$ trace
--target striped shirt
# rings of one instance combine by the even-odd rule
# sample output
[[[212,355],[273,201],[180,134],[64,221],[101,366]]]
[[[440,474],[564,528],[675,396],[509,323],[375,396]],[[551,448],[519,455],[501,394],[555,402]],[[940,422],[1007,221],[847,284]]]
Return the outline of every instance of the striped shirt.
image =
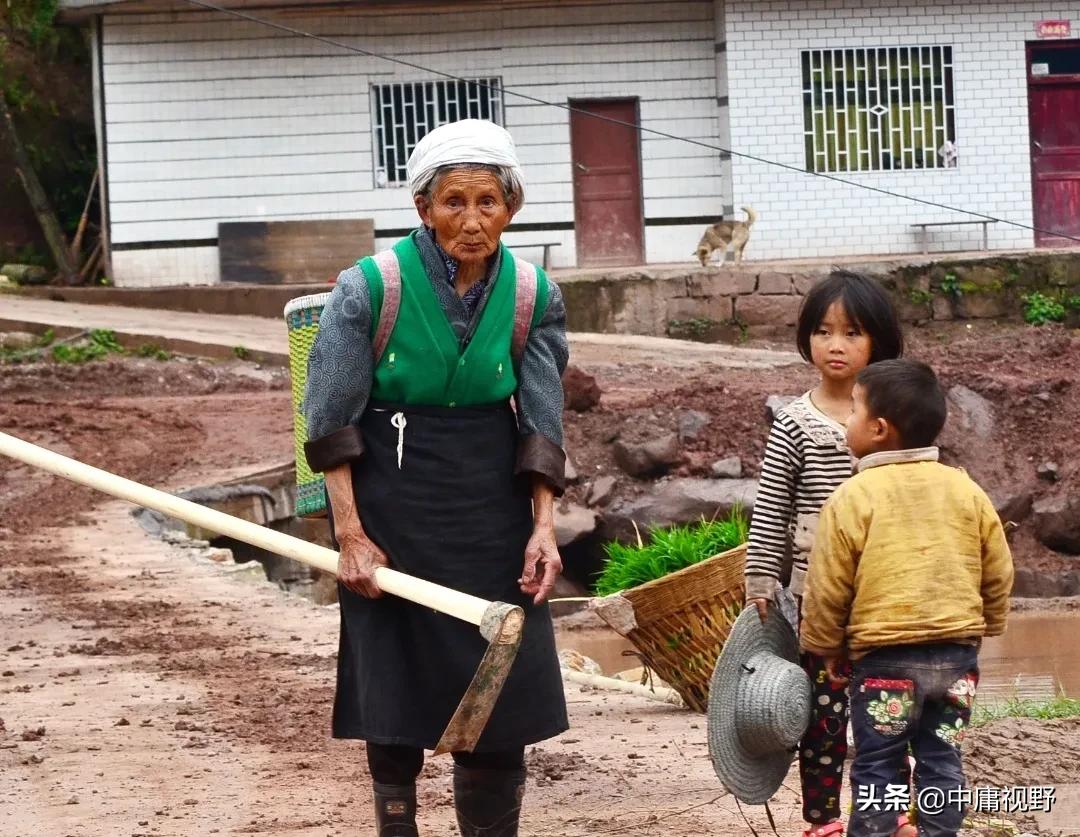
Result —
[[[791,592],[801,596],[820,510],[833,491],[853,474],[853,460],[846,444],[844,427],[817,409],[807,393],[778,411],[768,439],[749,534],[746,564],[747,598],[772,598],[787,554],[790,550],[793,560]]]

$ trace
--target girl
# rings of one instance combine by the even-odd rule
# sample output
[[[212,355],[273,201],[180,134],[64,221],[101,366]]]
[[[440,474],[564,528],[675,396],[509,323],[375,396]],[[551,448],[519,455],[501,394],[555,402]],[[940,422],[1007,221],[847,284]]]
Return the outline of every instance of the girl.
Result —
[[[790,548],[793,560],[789,590],[800,602],[819,511],[832,492],[853,474],[853,462],[845,441],[845,424],[852,411],[852,391],[857,373],[871,363],[902,356],[903,339],[895,309],[882,287],[868,277],[837,269],[810,290],[801,307],[797,327],[797,350],[821,375],[816,387],[778,411],[769,436],[750,528],[746,565],[746,602],[766,618],[767,604],[776,594],[785,557]],[[803,664],[813,686],[811,722],[799,751],[804,818],[809,825],[803,837],[827,837],[844,834],[840,816],[840,792],[846,745],[848,702],[843,686],[831,684],[822,658],[804,653]],[[901,822],[894,837],[914,837],[914,828]]]

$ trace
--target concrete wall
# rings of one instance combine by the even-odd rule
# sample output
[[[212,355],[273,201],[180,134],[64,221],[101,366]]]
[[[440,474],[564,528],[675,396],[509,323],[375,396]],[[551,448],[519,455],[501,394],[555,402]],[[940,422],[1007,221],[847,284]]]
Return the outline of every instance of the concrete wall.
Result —
[[[612,271],[604,275],[564,276],[558,281],[566,299],[569,331],[667,336],[707,341],[735,342],[746,336],[791,336],[805,292],[830,269],[826,265],[794,264],[785,270],[774,266],[759,270],[750,265],[707,270],[697,268]],[[1026,295],[1035,290],[1066,304],[1066,324],[1080,324],[1080,254],[1058,252],[1017,257],[991,257],[986,259],[848,263],[843,267],[873,275],[891,291],[902,320],[909,322],[962,319],[1021,319]]]
[[[958,166],[951,169],[845,174],[839,176],[870,186],[1031,224],[1032,216],[1025,41],[1034,40],[1037,20],[1069,18],[1080,28],[1080,2],[948,3],[941,0],[786,0],[728,0],[726,18],[732,148],[805,169],[801,50],[816,48],[952,45],[954,56]],[[961,215],[735,157],[733,175],[734,205],[752,204],[762,217],[746,253],[749,259],[919,252],[912,223],[964,219]],[[969,226],[932,231],[931,250],[969,250],[981,248],[981,227]],[[991,248],[1032,247],[1032,232],[999,224],[990,226]]]
[[[218,280],[216,237],[218,221],[356,217],[374,217],[377,231],[392,233],[418,222],[406,188],[374,186],[371,84],[430,79],[432,75],[242,21],[191,11],[175,14],[106,16],[102,47],[109,189],[115,280],[119,285],[212,283]],[[571,0],[546,6],[436,11],[411,14],[360,4],[347,12],[315,16],[289,15],[290,26],[464,77],[501,77],[504,88],[565,105],[569,98],[639,97],[642,125],[714,143],[721,134],[716,13],[720,0]],[[728,201],[723,164],[715,151],[644,134],[642,147],[647,259],[652,262],[687,261],[707,219],[718,219]],[[504,121],[517,140],[529,183],[526,207],[516,220],[546,229],[508,234],[507,243],[538,261],[541,250],[524,246],[531,241],[561,241],[551,253],[554,267],[575,262],[574,217],[567,112],[506,95]],[[388,244],[397,235],[384,235],[376,244]]]

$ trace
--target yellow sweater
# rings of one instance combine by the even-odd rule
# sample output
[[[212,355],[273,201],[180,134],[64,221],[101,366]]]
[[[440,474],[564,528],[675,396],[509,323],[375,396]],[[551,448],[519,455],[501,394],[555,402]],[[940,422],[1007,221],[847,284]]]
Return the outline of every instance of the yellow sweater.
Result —
[[[801,631],[802,649],[826,656],[846,651],[854,659],[878,647],[941,641],[969,640],[1001,634],[1005,627],[1013,576],[1012,558],[999,517],[987,495],[963,471],[937,463],[937,448],[871,454],[860,462],[859,473],[840,487],[823,508],[810,560]]]

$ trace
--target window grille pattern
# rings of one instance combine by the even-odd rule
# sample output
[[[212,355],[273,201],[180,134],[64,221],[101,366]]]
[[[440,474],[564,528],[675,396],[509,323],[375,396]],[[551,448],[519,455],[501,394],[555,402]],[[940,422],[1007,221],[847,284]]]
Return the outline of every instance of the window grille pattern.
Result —
[[[374,119],[375,175],[377,186],[390,186],[407,183],[406,164],[414,147],[425,134],[440,125],[468,118],[484,119],[503,125],[503,111],[501,81],[498,77],[458,81],[450,80],[372,85],[372,110]]]
[[[952,164],[946,158],[956,142],[952,47],[948,46],[902,47],[806,50],[801,53],[803,86],[806,169],[817,172],[848,172],[942,168]]]

